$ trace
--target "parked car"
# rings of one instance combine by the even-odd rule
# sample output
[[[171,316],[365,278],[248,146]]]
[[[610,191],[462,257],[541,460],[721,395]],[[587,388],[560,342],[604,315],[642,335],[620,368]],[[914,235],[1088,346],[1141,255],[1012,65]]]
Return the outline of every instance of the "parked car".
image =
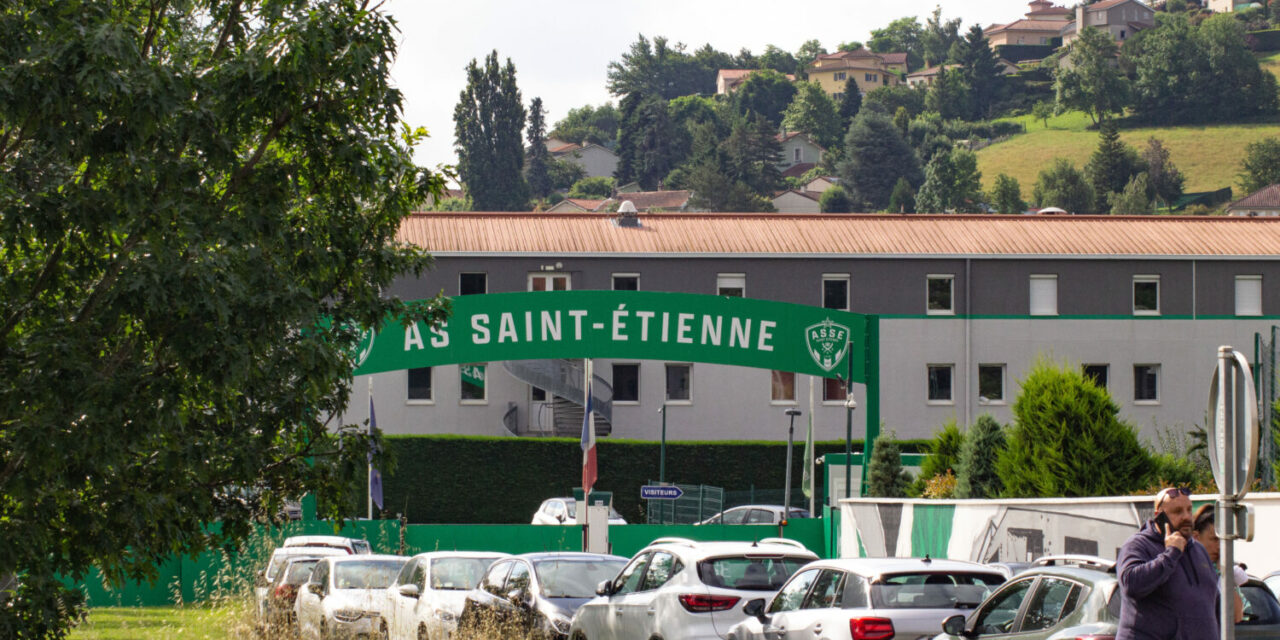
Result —
[[[489,638],[542,638],[553,640],[566,638],[575,612],[584,603],[595,595],[596,586],[601,582],[613,579],[626,564],[628,559],[619,556],[572,552],[558,553],[529,553],[497,561],[491,566],[477,588],[467,593],[458,622],[458,637],[470,640]]]
[[[703,525],[712,524],[734,525],[739,524],[780,524],[783,519],[784,511],[789,514],[787,519],[804,518],[812,517],[810,512],[804,508],[791,507],[789,511],[782,505],[742,505],[725,510],[697,524]]]
[[[532,517],[531,525],[553,525],[574,524],[576,517],[576,499],[569,497],[546,499]],[[627,523],[623,517],[610,505],[608,524],[613,525],[623,525]]]
[[[1119,619],[1121,600],[1113,562],[1096,558],[1074,557],[1048,557],[1037,560],[1032,568],[1016,576],[992,594],[967,618],[958,614],[944,621],[941,634],[935,640],[1015,638],[1019,640],[1054,640],[1079,637],[1110,638],[1115,636]],[[1236,626],[1236,638],[1280,638],[1280,604],[1262,581],[1252,579],[1240,587],[1244,601],[1245,619]]]
[[[1006,580],[1028,569],[1032,566],[1032,562],[990,562],[985,565],[1004,573]]]
[[[309,579],[313,569],[320,560],[319,556],[302,555],[288,557],[283,566],[267,589],[263,619],[267,627],[275,629],[286,630],[292,629],[296,622],[294,618],[294,607],[298,591]]]
[[[847,640],[927,637],[935,633],[942,621],[957,612],[971,610],[1006,579],[1002,572],[977,563],[925,558],[864,558],[823,560],[807,565],[794,575],[772,599],[753,599],[742,608],[747,617],[728,633],[731,640],[775,640],[779,638],[825,638]]]
[[[294,536],[286,538],[282,546],[286,548],[291,547],[324,547],[344,550],[350,554],[368,554],[372,553],[371,545],[367,540],[325,535],[317,535],[313,536]]]
[[[336,555],[348,555],[345,550],[328,547],[315,547],[294,546],[278,548],[274,550],[265,567],[257,572],[255,579],[255,601],[259,624],[266,624],[267,601],[271,585],[289,559],[296,557],[322,557]]]
[[[299,637],[305,640],[341,637],[371,636],[378,628],[379,621],[382,617],[383,592],[398,575],[408,558],[400,556],[361,554],[322,558],[315,566],[305,587],[299,591],[295,605],[295,615]]]
[[[510,556],[503,553],[475,552],[430,552],[414,556],[402,569],[398,577],[384,592],[385,602],[382,636],[394,640],[447,640],[454,634],[467,592],[475,588],[494,561]]]
[[[1268,575],[1264,580],[1264,582],[1277,597],[1280,598],[1280,571],[1276,571]]]
[[[799,569],[818,557],[796,541],[769,537],[758,542],[697,542],[682,538],[660,538],[641,550],[615,578],[600,584],[596,591],[600,595],[582,606],[574,617],[570,632],[570,640],[591,640],[721,638],[744,616],[738,605],[746,599],[772,595]]]

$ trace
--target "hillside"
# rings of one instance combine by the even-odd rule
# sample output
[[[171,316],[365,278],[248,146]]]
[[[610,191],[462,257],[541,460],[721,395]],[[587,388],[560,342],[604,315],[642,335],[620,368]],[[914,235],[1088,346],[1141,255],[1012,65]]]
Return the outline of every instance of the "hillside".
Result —
[[[1230,186],[1239,191],[1236,175],[1244,155],[1244,145],[1263,137],[1280,136],[1280,122],[1263,124],[1216,125],[1129,129],[1121,130],[1121,140],[1141,150],[1149,137],[1159,138],[1170,151],[1172,161],[1187,177],[1186,192],[1212,191]],[[1086,129],[1092,123],[1084,113],[1074,112],[1051,118],[1047,126],[1026,116],[1015,119],[1026,124],[1028,132],[978,151],[979,167],[983,175],[984,188],[990,189],[997,174],[1006,173],[1021,183],[1024,197],[1029,198],[1040,171],[1048,167],[1056,156],[1066,158],[1082,168],[1098,143],[1097,131]],[[1280,58],[1273,61],[1280,64]]]

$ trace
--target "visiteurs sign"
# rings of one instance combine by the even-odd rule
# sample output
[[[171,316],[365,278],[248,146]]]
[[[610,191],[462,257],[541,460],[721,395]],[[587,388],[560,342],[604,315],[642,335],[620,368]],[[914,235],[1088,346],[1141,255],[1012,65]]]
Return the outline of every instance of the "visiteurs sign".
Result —
[[[625,291],[564,291],[508,293],[454,297],[452,317],[442,326],[387,324],[376,335],[369,333],[361,347],[356,375],[430,366],[532,359],[579,358],[639,359],[713,363],[786,371],[864,383],[868,381],[869,346],[875,351],[877,317],[771,301],[690,294]]]

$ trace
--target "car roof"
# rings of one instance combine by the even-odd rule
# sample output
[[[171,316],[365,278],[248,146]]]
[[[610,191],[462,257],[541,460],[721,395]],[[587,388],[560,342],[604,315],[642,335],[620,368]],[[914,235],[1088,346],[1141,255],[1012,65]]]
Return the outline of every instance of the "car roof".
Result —
[[[368,542],[360,539],[339,536],[325,535],[308,535],[304,536],[293,536],[286,538],[282,546],[286,547],[316,545],[349,545],[355,542]]]
[[[302,555],[321,557],[325,556],[350,555],[347,550],[340,548],[320,546],[291,546],[277,548],[272,555],[276,557],[284,557]]]
[[[1053,566],[1034,566],[1019,573],[1011,579],[1020,579],[1032,576],[1045,575],[1070,578],[1080,582],[1084,582],[1092,584],[1100,582],[1117,580],[1117,574],[1098,569],[1072,565],[1057,565]]]
[[[932,572],[958,572],[987,574],[1004,578],[1004,574],[998,570],[980,563],[956,560],[923,558],[846,558],[838,559],[821,560],[809,566],[839,569],[867,577],[874,577],[887,574],[915,572],[921,573]]]
[[[561,560],[582,560],[609,561],[620,560],[625,562],[629,558],[613,555],[598,554],[578,552],[532,552],[514,556],[514,557],[532,561]]]
[[[412,559],[460,558],[501,558],[510,557],[511,554],[500,552],[478,551],[434,551],[415,554]]]
[[[359,554],[355,555],[333,556],[326,558],[332,563],[345,563],[375,561],[387,561],[394,560],[407,562],[410,558],[403,556],[384,554]]]
[[[803,556],[817,559],[817,554],[797,543],[785,542],[773,542],[766,538],[758,541],[695,541],[690,539],[666,537],[657,539],[647,545],[645,549],[684,549],[696,551],[703,555],[710,556],[740,554],[745,553],[749,554]]]

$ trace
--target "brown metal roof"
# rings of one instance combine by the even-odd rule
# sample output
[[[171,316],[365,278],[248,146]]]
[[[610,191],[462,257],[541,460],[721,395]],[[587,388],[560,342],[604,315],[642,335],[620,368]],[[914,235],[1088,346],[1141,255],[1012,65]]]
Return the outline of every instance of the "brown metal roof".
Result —
[[[1227,209],[1268,208],[1280,208],[1280,184],[1272,184],[1226,206]]]
[[[494,213],[431,212],[414,214],[402,224],[399,239],[437,253],[723,255],[908,255],[931,256],[1179,256],[1280,258],[1280,220],[1234,217],[1170,217],[955,215],[825,214],[641,213],[639,228],[618,227],[612,214]]]

